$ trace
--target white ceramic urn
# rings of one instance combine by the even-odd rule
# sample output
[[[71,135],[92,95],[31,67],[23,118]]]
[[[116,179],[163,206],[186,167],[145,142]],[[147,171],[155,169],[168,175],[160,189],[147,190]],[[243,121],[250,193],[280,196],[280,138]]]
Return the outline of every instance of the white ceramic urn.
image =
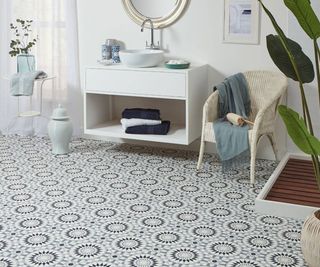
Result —
[[[70,152],[69,143],[70,143],[73,131],[72,124],[68,115],[66,109],[59,105],[53,112],[51,119],[48,125],[48,132],[50,139],[52,143],[52,153],[55,154],[66,154]]]

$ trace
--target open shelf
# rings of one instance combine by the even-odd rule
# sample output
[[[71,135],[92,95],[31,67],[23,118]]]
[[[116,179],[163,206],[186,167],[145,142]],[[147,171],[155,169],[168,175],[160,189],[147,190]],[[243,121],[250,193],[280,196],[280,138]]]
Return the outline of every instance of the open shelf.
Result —
[[[40,116],[41,114],[41,112],[39,111],[30,110],[30,111],[21,112],[17,115],[20,117],[33,117]]]
[[[140,134],[126,134],[119,121],[120,120],[112,120],[114,121],[109,121],[95,126],[89,129],[86,129],[85,132],[86,134],[102,136],[120,138],[136,140],[141,140],[155,142],[159,142],[175,144],[180,144],[185,145],[187,144],[186,135],[186,129],[184,125],[179,125],[175,124],[171,125],[169,133],[166,135],[162,135]]]
[[[85,97],[86,103],[86,117],[85,134],[96,136],[101,136],[137,140],[187,145],[188,144],[187,135],[185,113],[186,115],[186,101],[184,100],[141,97],[110,95],[87,92]],[[137,134],[126,134],[120,122],[122,111],[126,108],[151,108],[160,110],[162,120],[167,120],[171,121],[170,130],[167,135]]]

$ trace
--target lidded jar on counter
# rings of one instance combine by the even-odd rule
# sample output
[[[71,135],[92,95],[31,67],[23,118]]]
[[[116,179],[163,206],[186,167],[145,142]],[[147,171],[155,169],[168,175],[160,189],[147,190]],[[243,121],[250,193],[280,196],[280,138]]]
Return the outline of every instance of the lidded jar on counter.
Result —
[[[101,50],[102,56],[102,60],[111,60],[112,58],[112,46],[117,45],[117,41],[114,39],[107,39],[105,43],[105,44],[102,45],[102,52]]]

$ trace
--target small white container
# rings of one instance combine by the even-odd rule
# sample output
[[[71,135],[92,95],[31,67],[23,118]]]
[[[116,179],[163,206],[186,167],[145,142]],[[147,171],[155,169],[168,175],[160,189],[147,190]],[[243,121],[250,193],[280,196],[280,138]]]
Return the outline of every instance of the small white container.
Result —
[[[52,143],[52,153],[55,154],[66,154],[70,152],[69,144],[71,140],[73,129],[72,124],[68,115],[66,109],[59,105],[53,112],[51,119],[48,125],[48,132],[50,139]]]

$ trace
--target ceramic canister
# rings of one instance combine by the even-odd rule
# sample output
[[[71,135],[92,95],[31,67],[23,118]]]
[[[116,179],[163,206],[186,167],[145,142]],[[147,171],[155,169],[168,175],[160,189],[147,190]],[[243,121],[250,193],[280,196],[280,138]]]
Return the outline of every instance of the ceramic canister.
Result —
[[[115,39],[107,39],[105,44],[106,50],[106,58],[104,58],[108,60],[112,59],[112,46],[116,44],[117,43]]]
[[[48,125],[48,132],[50,139],[52,143],[52,153],[55,154],[66,154],[70,152],[69,143],[70,143],[73,131],[72,124],[68,115],[66,109],[59,105],[53,112],[51,119]]]
[[[119,50],[120,52],[120,45],[113,45],[112,48],[112,62],[115,63],[120,63]]]
[[[108,59],[109,54],[108,52],[108,48],[106,44],[103,44],[101,48],[101,56],[102,60],[106,60],[111,58],[109,57]]]

